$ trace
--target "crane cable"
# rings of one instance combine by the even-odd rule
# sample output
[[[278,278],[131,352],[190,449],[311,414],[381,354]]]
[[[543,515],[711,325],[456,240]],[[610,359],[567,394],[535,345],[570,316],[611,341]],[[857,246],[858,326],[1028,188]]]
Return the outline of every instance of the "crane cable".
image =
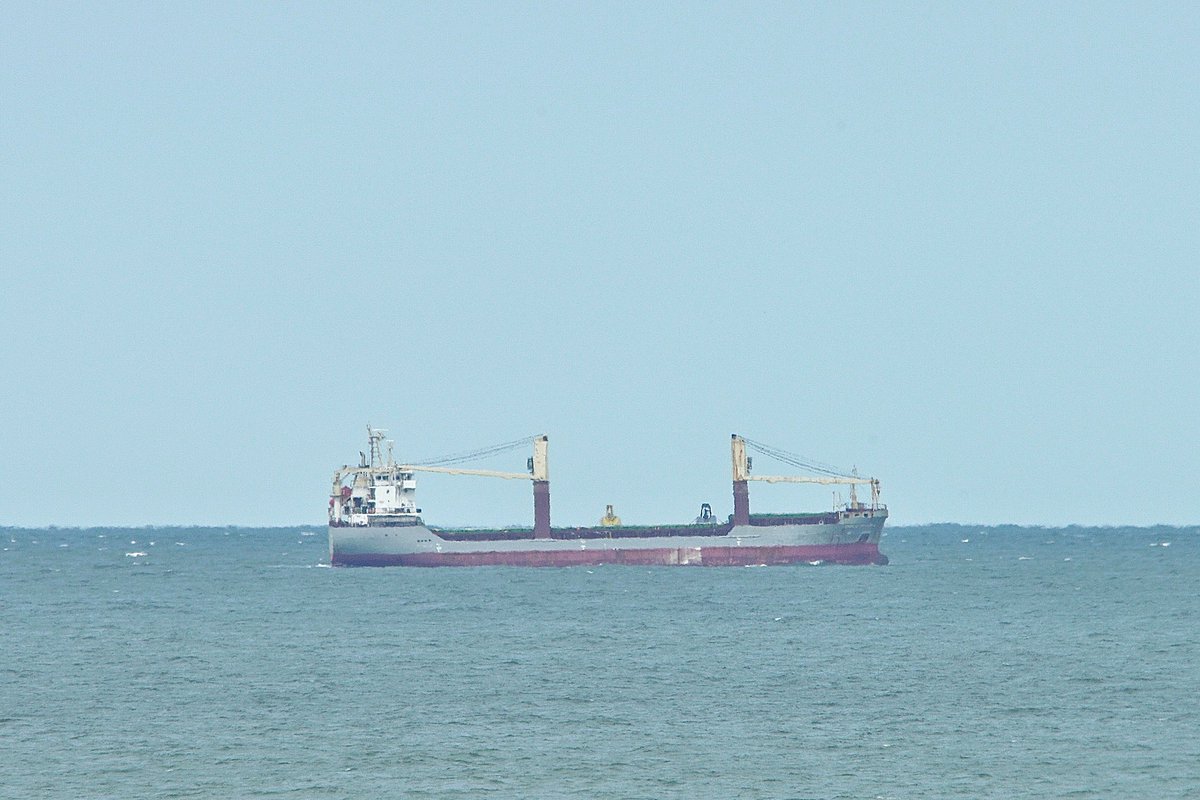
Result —
[[[846,478],[853,478],[858,477],[836,467],[816,461],[812,459],[743,437],[745,443],[757,452],[797,468],[829,477]]]
[[[529,445],[538,437],[530,436],[509,442],[493,445],[475,450],[451,454],[435,458],[412,461],[413,465],[430,466],[446,466],[457,465],[473,461],[477,461],[495,455]]]

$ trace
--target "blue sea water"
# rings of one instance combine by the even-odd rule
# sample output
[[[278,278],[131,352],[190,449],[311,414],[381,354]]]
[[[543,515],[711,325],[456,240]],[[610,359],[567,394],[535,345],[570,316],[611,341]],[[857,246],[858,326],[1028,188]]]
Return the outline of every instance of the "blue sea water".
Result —
[[[329,569],[324,528],[266,529],[0,530],[0,610],[5,624],[0,664],[0,796],[7,798],[572,798],[1184,798],[1200,796],[1200,528],[1042,529],[930,526],[890,529],[881,548],[893,559],[888,567],[653,568],[609,566],[589,568]]]

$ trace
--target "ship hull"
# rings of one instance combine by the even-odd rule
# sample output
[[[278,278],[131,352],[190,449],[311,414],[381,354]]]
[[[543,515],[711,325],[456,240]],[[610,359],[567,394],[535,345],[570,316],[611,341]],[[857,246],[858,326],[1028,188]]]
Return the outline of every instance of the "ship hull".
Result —
[[[844,545],[812,546],[671,548],[654,548],[577,551],[492,551],[476,553],[373,553],[341,554],[333,564],[340,566],[410,566],[414,567],[485,566],[560,567],[611,564],[654,566],[758,566],[803,563],[829,563],[853,565],[886,564],[886,557],[881,554],[877,545]]]
[[[330,563],[336,566],[588,566],[606,564],[669,566],[742,566],[775,565],[816,562],[853,565],[886,564],[888,559],[878,549],[886,514],[886,512],[824,524],[726,526],[721,533],[692,535],[678,530],[667,536],[630,536],[628,530],[610,538],[599,531],[555,530],[550,538],[472,539],[469,532],[443,532],[416,525],[399,528],[330,526]]]

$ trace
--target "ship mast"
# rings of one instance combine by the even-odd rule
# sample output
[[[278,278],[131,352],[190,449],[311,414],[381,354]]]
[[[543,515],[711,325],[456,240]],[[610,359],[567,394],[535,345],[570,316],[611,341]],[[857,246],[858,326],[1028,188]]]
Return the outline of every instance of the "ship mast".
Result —
[[[369,466],[373,468],[384,464],[381,451],[381,445],[387,432],[386,430],[373,428],[368,424],[367,428],[368,432],[370,448],[370,453]],[[389,455],[391,448],[391,443],[389,443]]]
[[[733,495],[734,502],[733,525],[738,526],[749,525],[749,507],[748,484],[750,469],[750,460],[746,453],[745,440],[733,433],[731,446],[732,451]]]

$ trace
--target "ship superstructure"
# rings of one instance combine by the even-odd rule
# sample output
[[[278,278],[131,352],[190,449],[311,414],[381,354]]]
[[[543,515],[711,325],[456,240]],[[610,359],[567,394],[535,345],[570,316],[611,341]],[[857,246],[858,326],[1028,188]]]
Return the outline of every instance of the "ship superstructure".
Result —
[[[877,549],[888,508],[879,502],[879,480],[850,475],[734,434],[731,438],[733,513],[722,523],[705,502],[696,521],[677,525],[625,526],[609,506],[599,526],[552,528],[550,521],[548,438],[544,435],[418,464],[397,464],[385,431],[368,427],[369,453],[361,453],[358,467],[345,466],[334,473],[329,509],[330,557],[333,565],[467,566],[472,565],[558,566],[608,563],[706,565],[746,565],[818,562],[883,565],[888,560]],[[532,482],[534,519],[532,528],[450,529],[426,526],[415,500],[417,472],[479,476]],[[808,483],[849,486],[850,500],[825,513],[750,514],[748,484],[755,480],[771,483]],[[532,446],[525,473],[462,467],[472,457],[495,454],[519,446]],[[805,475],[754,475],[747,445],[772,458],[817,474]],[[858,487],[870,487],[870,503],[858,501]]]
[[[344,467],[333,474],[333,490],[330,500],[330,525],[335,526],[371,526],[422,525],[415,499],[416,482],[412,471],[396,465],[393,455],[393,443],[384,439],[386,431],[368,427],[369,455],[360,451],[360,463],[356,468]],[[383,447],[386,442],[387,456],[383,457]]]

